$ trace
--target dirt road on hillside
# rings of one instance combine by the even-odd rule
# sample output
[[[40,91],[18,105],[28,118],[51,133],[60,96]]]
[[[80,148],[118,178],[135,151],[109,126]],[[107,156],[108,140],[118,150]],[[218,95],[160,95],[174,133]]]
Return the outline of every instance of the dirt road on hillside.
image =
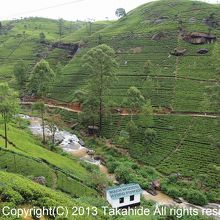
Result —
[[[202,114],[198,112],[183,112],[177,111],[179,112],[173,111],[165,113],[157,113],[156,111],[155,115],[160,116],[184,116],[195,117],[212,118],[218,118],[220,117],[220,113],[210,113]],[[50,108],[55,108],[68,111],[71,112],[78,113],[82,112],[82,111],[81,107],[77,104],[71,103],[73,104],[58,104],[60,103],[54,104],[45,102],[45,105]],[[125,109],[121,109],[121,110],[118,114],[122,116],[128,116],[131,114]],[[22,105],[32,105],[36,102],[32,101],[30,101],[25,102],[21,102]]]

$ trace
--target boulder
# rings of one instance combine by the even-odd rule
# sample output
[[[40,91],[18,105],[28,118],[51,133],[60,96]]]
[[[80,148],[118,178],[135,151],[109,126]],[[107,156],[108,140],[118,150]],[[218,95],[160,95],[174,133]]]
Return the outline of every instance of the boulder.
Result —
[[[172,8],[176,7],[178,5],[175,3],[169,3],[168,6]]]
[[[198,52],[196,53],[201,54],[205,54],[209,52],[209,50],[205,48],[202,48],[196,51]]]
[[[97,126],[88,126],[88,131],[89,135],[91,135],[98,134],[99,130],[99,127]]]
[[[195,17],[191,17],[189,20],[189,23],[196,23],[196,18]]]
[[[85,146],[85,142],[81,139],[80,138],[78,143],[82,146],[84,147]]]
[[[95,152],[93,151],[95,150],[89,150],[88,148],[87,153],[88,155],[93,156]]]
[[[46,185],[46,178],[42,176],[38,176],[40,177],[34,177],[33,181],[41,185]]]
[[[94,155],[94,160],[98,160],[101,161],[101,162],[104,166],[106,164],[106,160],[101,156],[100,155],[96,155],[95,157]]]
[[[179,173],[172,173],[171,172],[170,177],[176,177],[177,179],[181,179],[182,177],[183,176]]]
[[[164,32],[160,32],[155,34],[154,34],[151,39],[153,40],[157,40],[156,41],[158,40],[165,39],[168,37],[168,34]]]
[[[176,198],[172,199],[177,203],[180,204],[184,201],[181,200],[181,198]]]
[[[160,181],[158,180],[156,180],[151,183],[152,188],[156,190],[160,190]]]
[[[158,195],[157,194],[156,190],[149,189],[145,190],[152,195],[154,196]]]
[[[186,33],[182,33],[182,39],[192,44],[197,44],[195,45],[202,44],[207,44],[214,43],[217,39],[218,38],[214,35],[200,32],[184,32]]]
[[[65,50],[69,51],[70,55],[69,57],[75,55],[77,51],[78,51],[80,47],[79,44],[64,43],[60,42],[56,42],[52,44],[52,48],[56,48]]]
[[[171,55],[178,56],[183,56],[186,52],[188,50],[180,48],[175,48],[174,50],[170,52]]]
[[[160,17],[154,20],[153,23],[155,24],[159,24],[167,20],[168,19],[170,18],[167,16],[160,16]]]

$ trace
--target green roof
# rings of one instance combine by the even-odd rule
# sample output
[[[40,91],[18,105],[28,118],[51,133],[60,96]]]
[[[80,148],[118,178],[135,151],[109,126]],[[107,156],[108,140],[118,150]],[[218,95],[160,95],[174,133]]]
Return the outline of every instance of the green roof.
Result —
[[[131,183],[129,184],[125,184],[115,187],[109,188],[106,192],[106,193],[110,193],[109,194],[112,199],[118,199],[122,197],[126,197],[132,195],[141,194],[143,191],[140,186],[139,184]]]

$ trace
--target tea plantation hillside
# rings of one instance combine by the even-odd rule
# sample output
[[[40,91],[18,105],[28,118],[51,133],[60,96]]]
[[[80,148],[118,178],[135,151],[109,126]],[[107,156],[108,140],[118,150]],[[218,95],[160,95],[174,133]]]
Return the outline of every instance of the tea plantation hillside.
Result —
[[[22,176],[0,171],[1,181],[0,190],[2,203],[1,201],[0,205],[1,209],[0,214],[0,219],[8,219],[10,217],[4,217],[2,211],[2,207],[11,207],[11,208],[19,206],[22,209],[31,210],[31,208],[39,209],[40,208],[48,208],[57,207],[62,204],[65,210],[65,215],[60,218],[73,219],[72,215],[72,207],[78,206],[85,207],[90,207],[91,204],[83,202],[78,199],[74,199],[64,193],[55,191],[48,188],[35,183]],[[100,209],[97,213],[96,219],[107,219],[107,216],[104,216]],[[30,217],[30,213],[28,216],[20,216],[20,218],[16,217],[11,217],[10,219],[20,219],[24,219],[24,217]],[[74,219],[85,219],[85,216],[76,215],[78,216],[74,216]],[[54,219],[51,211],[51,215],[48,215],[49,219]],[[93,217],[88,215],[86,219],[94,219]],[[68,217],[66,217],[66,207],[68,210]],[[31,214],[36,217],[33,210]],[[10,210],[6,209],[5,212],[6,213]],[[39,212],[37,212],[39,216]]]
[[[201,106],[207,86],[213,85],[216,76],[214,71],[215,59],[213,52],[219,45],[218,41],[214,44],[192,44],[184,40],[182,35],[186,32],[209,33],[217,37],[220,35],[219,27],[211,27],[207,21],[213,19],[218,23],[220,19],[219,6],[212,5],[200,2],[186,1],[169,1],[165,0],[146,4],[128,13],[126,17],[120,19],[114,23],[92,35],[91,37],[83,38],[85,45],[77,55],[62,70],[62,77],[51,95],[54,98],[69,102],[74,100],[73,94],[75,90],[81,88],[87,78],[87,73],[81,69],[81,58],[87,49],[94,46],[98,43],[106,43],[115,49],[120,66],[119,70],[117,74],[118,80],[112,82],[110,96],[117,105],[120,106],[128,88],[133,85],[143,90],[146,79],[152,79],[151,88],[148,92],[154,106],[158,106],[167,107],[176,111],[193,111],[195,112],[212,111],[212,109],[205,109]],[[180,50],[186,50],[183,56],[170,55],[175,49]],[[149,73],[144,73],[144,66],[147,61],[151,63]],[[205,55],[198,52],[201,48],[209,50]]]
[[[68,48],[64,49],[60,46],[54,44],[61,41],[64,37],[75,35],[76,41],[80,38],[82,32],[86,36],[92,34],[94,30],[99,30],[106,26],[108,22],[104,22],[94,23],[91,30],[89,28],[87,23],[79,21],[77,22],[72,22],[61,20],[56,20],[41,18],[25,18],[25,19],[9,21],[2,21],[2,27],[0,31],[0,76],[2,80],[11,81],[9,82],[13,83],[13,74],[12,74],[14,66],[19,60],[23,60],[28,66],[30,73],[33,67],[40,59],[45,58],[50,62],[51,66],[55,69],[58,63],[61,66],[67,64],[72,57],[71,52]],[[42,33],[44,35],[43,39],[39,38]]]
[[[8,82],[11,87],[18,89],[13,72],[15,64],[22,59],[27,65],[29,74],[41,59],[45,59],[56,73],[56,78],[51,90],[45,100],[67,106],[76,104],[75,92],[85,88],[89,74],[83,67],[83,57],[88,50],[100,44],[106,44],[114,49],[119,66],[116,79],[111,81],[110,92],[103,98],[110,101],[111,106],[109,115],[103,117],[101,137],[88,137],[85,129],[78,119],[80,114],[65,109],[53,111],[62,115],[73,130],[80,133],[88,146],[94,149],[112,174],[122,162],[126,177],[131,176],[130,182],[138,182],[144,189],[148,189],[151,182],[157,178],[161,181],[161,190],[172,197],[182,197],[191,203],[189,196],[199,194],[204,200],[204,204],[191,202],[202,206],[208,202],[220,202],[220,129],[219,124],[220,108],[219,103],[213,107],[207,99],[211,88],[216,85],[219,71],[220,53],[220,6],[197,1],[183,0],[161,0],[145,4],[127,13],[127,15],[115,21],[83,22],[79,21],[75,22],[37,18],[28,18],[10,21],[3,21],[0,31],[0,82]],[[7,149],[3,148],[4,142],[4,126],[0,123],[0,169],[4,171],[0,173],[4,182],[17,197],[23,201],[23,187],[17,188],[7,180],[12,178],[30,188],[29,193],[37,192],[41,196],[40,191],[48,192],[48,198],[41,199],[54,205],[54,200],[69,205],[89,203],[91,205],[101,202],[101,194],[98,189],[102,183],[98,182],[100,173],[93,167],[80,162],[75,158],[58,150],[54,152],[49,150],[30,134],[27,128],[21,128],[15,123],[10,123],[8,131],[9,145]],[[129,97],[127,91],[131,86],[135,86],[151,101],[154,112],[152,125],[148,129],[154,130],[155,138],[147,144],[142,133],[136,132],[133,143],[120,144],[118,140],[126,129],[129,121],[138,122],[140,118],[138,114],[133,114],[132,121],[130,115],[121,113],[128,111],[131,106],[124,101]],[[30,181],[24,178],[32,179],[37,176],[45,176],[47,180],[47,188],[39,186],[30,187]],[[171,178],[180,175],[179,180]],[[56,194],[53,190],[62,191]],[[45,204],[40,202],[35,205]],[[0,184],[0,195],[2,189]]]
[[[95,188],[95,183],[93,180],[95,173],[92,173],[82,166],[78,160],[70,156],[59,153],[56,153],[51,151],[40,144],[40,141],[36,140],[27,130],[21,130],[16,124],[12,124],[9,128],[9,148],[5,149],[4,147],[4,139],[0,135],[0,168],[5,171],[22,175],[31,179],[34,179],[35,177],[44,176],[46,180],[46,185],[51,188],[55,189],[60,190],[67,193],[76,198],[83,197],[83,196],[94,197],[98,196],[98,193]],[[0,134],[3,134],[2,126],[0,126]]]
[[[139,162],[152,166],[165,175],[169,175],[173,173],[180,173],[185,179],[182,184],[186,188],[193,185],[200,175],[204,175],[204,186],[199,189],[205,192],[210,191],[209,198],[215,201],[219,201],[219,190],[220,174],[219,170],[220,160],[220,150],[218,145],[214,145],[213,141],[219,138],[220,134],[219,125],[216,118],[194,117],[192,113],[202,114],[207,112],[214,115],[219,114],[219,107],[215,109],[204,101],[209,87],[216,85],[217,71],[220,44],[218,39],[220,35],[220,19],[219,6],[196,1],[180,0],[164,0],[146,4],[130,12],[116,22],[86,38],[82,38],[84,45],[79,52],[62,70],[62,75],[59,82],[55,86],[50,97],[67,102],[74,102],[74,91],[83,88],[88,77],[88,73],[82,68],[82,58],[88,49],[95,46],[99,43],[104,43],[114,48],[116,52],[117,59],[120,65],[117,75],[117,79],[111,82],[110,94],[105,98],[110,100],[113,105],[119,107],[125,107],[123,100],[127,97],[127,91],[130,86],[135,86],[148,95],[156,109],[161,107],[169,112],[181,113],[181,116],[169,115],[154,116],[154,129],[157,135],[154,142],[147,145],[143,144],[143,136],[137,136],[135,144],[127,147],[126,149],[132,157]],[[125,130],[129,117],[116,115],[105,119],[104,123],[103,136],[115,141],[121,131]],[[144,68],[146,62],[151,64],[147,73]]]

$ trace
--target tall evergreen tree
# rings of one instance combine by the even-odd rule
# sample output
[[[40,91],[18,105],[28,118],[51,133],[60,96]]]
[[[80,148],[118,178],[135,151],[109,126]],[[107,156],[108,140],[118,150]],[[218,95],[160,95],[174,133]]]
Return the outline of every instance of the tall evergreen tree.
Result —
[[[21,61],[17,61],[19,62],[15,64],[14,69],[14,74],[17,84],[18,84],[21,96],[25,93],[26,85],[27,79],[28,81],[27,67],[23,60],[19,60]]]
[[[101,134],[103,117],[107,106],[107,101],[104,97],[109,93],[109,87],[112,81],[116,79],[116,71],[118,67],[117,62],[115,58],[115,53],[113,49],[106,45],[102,44],[89,50],[84,57],[84,66],[85,70],[89,73],[89,77],[86,89],[88,94],[82,109],[90,114],[95,118],[94,115],[98,115],[98,123],[100,132]],[[93,100],[93,108],[90,106],[91,100]]]
[[[36,96],[43,97],[47,95],[47,94],[50,90],[55,79],[55,74],[53,70],[50,67],[48,62],[42,59],[41,61],[36,64],[31,74],[30,78],[29,87],[29,92],[34,95]]]

